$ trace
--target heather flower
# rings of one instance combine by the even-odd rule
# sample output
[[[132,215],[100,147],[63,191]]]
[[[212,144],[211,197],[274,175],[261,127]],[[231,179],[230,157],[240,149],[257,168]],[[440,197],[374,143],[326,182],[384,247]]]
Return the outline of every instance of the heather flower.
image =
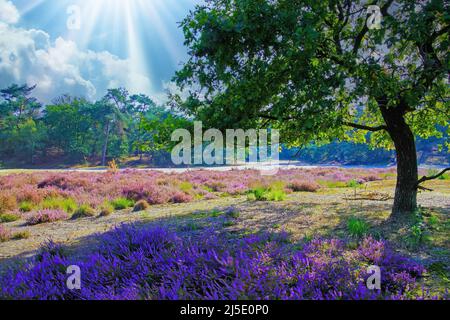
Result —
[[[294,247],[286,233],[259,233],[240,238],[230,238],[212,228],[194,236],[177,234],[165,228],[152,226],[140,229],[129,225],[125,225],[102,236],[100,249],[83,257],[69,258],[62,247],[52,243],[47,244],[30,264],[24,268],[10,271],[0,278],[0,298],[29,299],[219,299],[392,299],[424,298],[415,293],[417,277],[421,275],[417,264],[388,250],[383,242],[367,239],[358,249],[350,250],[344,241],[333,239],[314,239],[300,248]],[[384,275],[382,290],[368,290],[365,284],[367,259],[377,259]],[[82,290],[70,292],[65,285],[65,267],[76,263],[83,271]]]
[[[45,210],[40,210],[36,212],[33,212],[28,215],[26,219],[28,225],[35,225],[44,223],[48,223],[67,219],[68,217],[67,213],[65,211],[57,209],[56,210],[52,209],[43,209]]]

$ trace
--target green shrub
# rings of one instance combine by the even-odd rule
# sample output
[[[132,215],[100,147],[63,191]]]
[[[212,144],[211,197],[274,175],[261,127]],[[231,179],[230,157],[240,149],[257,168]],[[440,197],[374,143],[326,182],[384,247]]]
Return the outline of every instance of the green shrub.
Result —
[[[281,190],[271,190],[273,191],[269,191],[267,195],[267,199],[270,201],[282,201],[286,199],[286,195],[285,191]]]
[[[86,204],[83,204],[75,211],[72,217],[72,219],[77,219],[87,217],[91,217],[95,216],[95,210],[90,206]]]
[[[150,208],[150,204],[145,200],[140,200],[134,205],[133,212],[137,212],[146,210]]]
[[[0,214],[0,223],[7,223],[16,221],[20,219],[20,216],[19,216],[15,214],[10,214],[12,213],[6,214]]]
[[[286,197],[286,193],[284,189],[284,182],[274,182],[268,187],[258,186],[250,190],[248,195],[248,199],[254,199],[258,201],[283,201]]]
[[[353,179],[354,180],[347,181],[346,186],[347,187],[352,188],[356,188],[361,186],[361,184],[357,181]]]
[[[353,217],[348,220],[347,225],[348,232],[351,236],[355,237],[360,238],[367,234],[369,230],[370,229],[368,224],[363,220],[358,218]]]
[[[28,201],[23,201],[25,202],[21,202],[19,206],[19,210],[22,212],[30,212],[34,209],[35,205],[32,203]]]
[[[134,205],[134,201],[131,200],[126,198],[120,197],[122,198],[117,198],[112,201],[111,200],[111,205],[113,206],[115,210],[123,210],[127,208],[135,206]]]

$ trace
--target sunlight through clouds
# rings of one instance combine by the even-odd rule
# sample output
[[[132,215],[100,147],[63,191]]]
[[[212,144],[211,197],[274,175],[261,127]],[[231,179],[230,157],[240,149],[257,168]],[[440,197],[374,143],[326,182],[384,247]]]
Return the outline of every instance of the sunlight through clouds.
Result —
[[[0,38],[0,47],[6,48],[1,52],[0,71],[2,75],[0,86],[6,86],[14,82],[38,82],[37,95],[44,100],[62,94],[82,95],[94,99],[101,97],[108,88],[123,86],[136,93],[145,93],[160,101],[164,100],[166,85],[180,64],[186,57],[186,49],[183,45],[183,36],[177,25],[199,1],[191,0],[100,0],[93,1],[77,0],[61,0],[57,1],[43,0],[28,1],[22,0],[0,0],[0,14],[0,20],[5,23]],[[74,7],[78,9],[80,21],[76,28],[70,28],[69,19],[74,19]],[[60,58],[54,54],[63,48],[71,48],[71,53],[63,52],[67,57]],[[30,36],[31,30],[46,35],[35,38]],[[8,45],[6,40],[13,34],[17,37]],[[18,14],[5,14],[7,10]],[[55,62],[50,62],[47,57],[52,57]],[[10,55],[18,60],[10,61]]]

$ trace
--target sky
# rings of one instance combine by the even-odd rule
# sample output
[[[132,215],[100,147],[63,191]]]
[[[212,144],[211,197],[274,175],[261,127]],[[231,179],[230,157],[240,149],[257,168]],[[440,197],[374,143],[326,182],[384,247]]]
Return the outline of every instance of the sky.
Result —
[[[202,0],[0,0],[0,88],[4,88],[14,83],[20,84],[37,85],[33,95],[44,103],[49,103],[53,99],[63,94],[68,94],[94,100],[101,98],[109,88],[125,87],[132,93],[145,93],[158,102],[163,102],[166,98],[165,90],[175,88],[171,80],[174,74],[187,59],[187,49],[183,46],[184,38],[178,23]]]

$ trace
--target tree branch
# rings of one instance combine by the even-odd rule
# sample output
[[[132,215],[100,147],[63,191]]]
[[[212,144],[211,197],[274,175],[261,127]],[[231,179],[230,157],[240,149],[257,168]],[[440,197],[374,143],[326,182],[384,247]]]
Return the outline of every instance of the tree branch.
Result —
[[[342,123],[346,126],[352,127],[358,129],[370,131],[374,132],[384,130],[386,130],[388,126],[382,125],[376,127],[372,127],[364,125],[348,122],[346,122]]]
[[[365,23],[363,27],[356,37],[355,42],[353,48],[353,54],[357,54],[363,39],[369,29],[367,26],[367,22],[368,16],[365,21]],[[393,0],[390,0],[386,2],[386,4],[381,7],[380,11],[383,16],[387,16],[388,10],[390,6],[393,2]]]
[[[420,186],[420,184],[426,181],[433,180],[438,178],[448,171],[450,171],[450,167],[447,167],[437,174],[432,176],[424,176],[420,179],[418,181],[416,185],[417,188],[422,189],[424,188]]]

